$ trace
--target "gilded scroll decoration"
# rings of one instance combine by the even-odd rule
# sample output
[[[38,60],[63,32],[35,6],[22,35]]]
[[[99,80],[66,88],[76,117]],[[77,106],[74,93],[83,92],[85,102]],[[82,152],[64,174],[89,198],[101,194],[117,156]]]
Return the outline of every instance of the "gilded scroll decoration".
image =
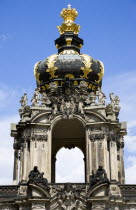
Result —
[[[49,72],[50,76],[50,79],[57,78],[59,77],[55,75],[56,71],[56,70],[59,68],[55,67],[56,58],[59,56],[55,54],[56,55],[50,55],[52,56],[48,57],[47,61],[46,65],[47,63],[48,69],[47,68],[46,72]]]
[[[102,80],[104,73],[104,66],[102,62],[97,60],[100,65],[100,73],[96,74],[98,75],[98,80],[95,80],[96,83],[100,83],[101,79]]]
[[[82,55],[80,56],[84,59],[83,60],[84,67],[81,67],[81,69],[83,72],[83,76],[79,76],[82,78],[84,78],[88,79],[89,78],[88,75],[91,71],[92,73],[92,69],[90,69],[90,68],[92,64],[90,57],[91,56],[86,55]]]

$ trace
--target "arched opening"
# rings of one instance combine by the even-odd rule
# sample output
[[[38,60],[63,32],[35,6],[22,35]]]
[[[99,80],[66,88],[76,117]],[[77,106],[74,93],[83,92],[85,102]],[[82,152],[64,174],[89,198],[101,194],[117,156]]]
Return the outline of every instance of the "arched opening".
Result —
[[[51,167],[52,165],[51,174],[51,181],[53,182],[57,182],[58,180],[58,179],[56,176],[56,156],[58,152],[61,148],[71,149],[76,147],[80,149],[82,151],[83,155],[80,165],[82,165],[83,159],[84,157],[84,165],[83,170],[84,178],[81,180],[85,180],[86,178],[86,170],[84,169],[86,164],[85,162],[86,152],[86,146],[85,131],[85,127],[83,123],[79,120],[75,118],[73,119],[62,119],[57,122],[56,123],[53,127],[52,132],[52,162]],[[62,152],[65,159],[65,154],[68,152]],[[75,179],[75,183],[79,181],[77,178],[77,181]],[[77,150],[79,149],[76,149],[75,152],[76,154]],[[57,179],[57,180],[55,180],[55,176]],[[82,154],[79,152],[77,152],[81,154],[79,156]],[[69,152],[69,156],[70,158],[70,154]],[[68,181],[69,180],[65,181],[68,182]],[[79,167],[80,169],[80,166]]]
[[[56,177],[55,179],[57,183],[73,182],[74,183],[81,183],[85,182],[85,177],[84,160],[84,156],[82,151],[76,147],[76,148],[69,150],[70,149],[61,148],[58,152],[56,156]]]

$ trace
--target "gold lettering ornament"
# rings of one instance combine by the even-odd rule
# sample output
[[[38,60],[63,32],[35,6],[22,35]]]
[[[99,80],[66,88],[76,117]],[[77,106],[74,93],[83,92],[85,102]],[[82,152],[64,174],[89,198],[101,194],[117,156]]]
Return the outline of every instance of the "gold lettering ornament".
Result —
[[[56,75],[55,76],[56,71],[58,68],[54,66],[57,58],[59,56],[55,54],[56,55],[51,55],[51,56],[47,58],[47,64],[46,62],[48,69],[47,68],[46,72],[49,72],[50,76],[50,79],[57,78],[59,77]]]

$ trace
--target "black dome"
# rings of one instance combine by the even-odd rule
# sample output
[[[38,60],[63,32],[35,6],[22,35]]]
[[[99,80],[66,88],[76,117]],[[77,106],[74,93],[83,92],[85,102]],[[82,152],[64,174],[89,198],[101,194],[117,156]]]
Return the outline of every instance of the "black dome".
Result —
[[[37,87],[41,87],[41,91],[46,89],[47,91],[49,83],[56,81],[59,87],[60,86],[65,78],[69,78],[73,81],[73,85],[75,86],[79,85],[79,82],[83,80],[87,82],[88,84],[88,89],[92,90],[96,90],[98,86],[101,86],[101,81],[103,74],[103,65],[100,61],[96,60],[89,56],[84,54],[55,54],[50,56],[44,60],[39,62],[35,65],[35,74],[37,81]]]
[[[57,26],[61,34],[59,38],[55,40],[55,44],[58,50],[58,54],[54,54],[39,62],[35,64],[34,70],[34,74],[37,81],[37,85],[42,93],[44,91],[48,92],[49,84],[54,81],[58,87],[62,87],[65,80],[68,79],[71,83],[73,87],[77,87],[81,81],[85,81],[87,85],[89,91],[96,91],[98,87],[101,87],[102,79],[104,72],[104,67],[101,61],[95,60],[91,56],[84,54],[80,54],[80,49],[83,44],[83,40],[78,37],[78,33],[81,27],[73,22],[75,18],[78,14],[75,9],[68,8],[62,10],[61,15],[65,21],[61,26]]]

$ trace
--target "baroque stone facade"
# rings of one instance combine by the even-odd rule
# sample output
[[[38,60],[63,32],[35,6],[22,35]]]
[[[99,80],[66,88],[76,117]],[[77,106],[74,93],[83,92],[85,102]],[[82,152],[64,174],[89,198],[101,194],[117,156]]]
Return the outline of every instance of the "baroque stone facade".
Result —
[[[106,97],[101,88],[101,81],[103,76],[104,70],[102,62],[95,60],[89,56],[79,53],[84,41],[78,37],[80,27],[73,22],[78,14],[76,10],[71,8],[69,4],[68,9],[63,9],[61,15],[64,19],[64,23],[58,27],[61,35],[55,42],[58,49],[58,54],[49,57],[43,61],[37,63],[34,69],[37,82],[37,87],[32,97],[30,106],[28,103],[27,93],[20,99],[21,106],[19,110],[20,120],[17,124],[11,124],[11,136],[14,137],[14,164],[13,185],[7,186],[0,186],[0,209],[9,210],[38,210],[42,209],[53,210],[88,210],[132,210],[136,209],[136,185],[125,185],[124,160],[124,137],[127,133],[127,129],[126,122],[120,122],[118,118],[120,110],[120,99],[112,93],[110,95],[110,102],[106,103]],[[64,183],[60,184],[55,182],[55,171],[56,153],[63,147],[70,149],[77,147],[84,153],[85,175],[85,183]]]

